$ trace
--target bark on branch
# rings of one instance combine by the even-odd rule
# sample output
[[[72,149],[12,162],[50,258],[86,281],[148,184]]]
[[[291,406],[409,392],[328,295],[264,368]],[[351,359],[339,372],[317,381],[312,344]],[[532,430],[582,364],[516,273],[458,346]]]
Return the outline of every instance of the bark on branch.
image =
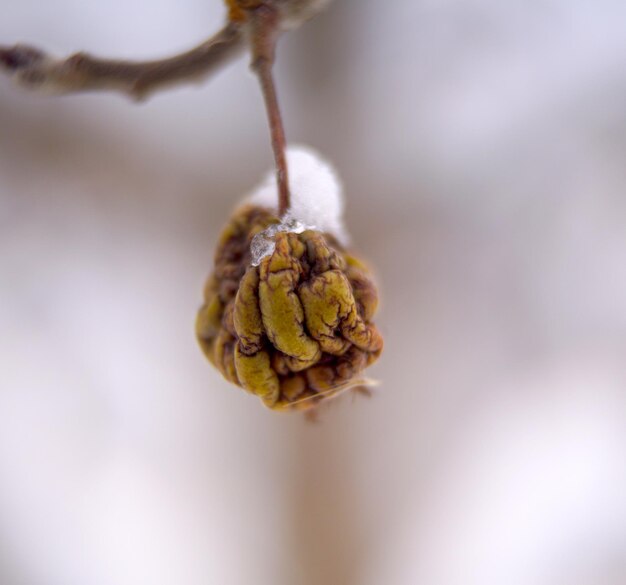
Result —
[[[176,84],[202,81],[240,53],[245,47],[244,36],[241,25],[230,21],[221,31],[191,50],[165,59],[149,61],[133,61],[102,59],[83,53],[77,53],[65,59],[58,59],[37,48],[25,45],[10,47],[0,46],[0,69],[7,73],[19,85],[28,89],[56,94],[107,90],[121,92],[136,100],[143,100],[156,91]]]

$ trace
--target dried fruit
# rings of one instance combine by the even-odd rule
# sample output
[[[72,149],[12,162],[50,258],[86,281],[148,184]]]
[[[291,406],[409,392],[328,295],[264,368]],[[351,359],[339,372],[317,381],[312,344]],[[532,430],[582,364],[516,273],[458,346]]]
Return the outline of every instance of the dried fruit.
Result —
[[[203,305],[199,311],[196,324],[197,337],[205,354],[229,381],[260,397],[265,405],[276,410],[306,409],[349,388],[362,385],[361,371],[379,357],[383,346],[382,336],[371,322],[378,304],[377,292],[364,264],[347,252],[332,235],[306,229],[300,233],[276,230],[280,220],[269,209],[248,205],[237,210],[221,236],[215,258],[215,268],[205,287]],[[274,249],[259,259],[258,266],[252,265],[251,245],[254,237],[270,233]]]

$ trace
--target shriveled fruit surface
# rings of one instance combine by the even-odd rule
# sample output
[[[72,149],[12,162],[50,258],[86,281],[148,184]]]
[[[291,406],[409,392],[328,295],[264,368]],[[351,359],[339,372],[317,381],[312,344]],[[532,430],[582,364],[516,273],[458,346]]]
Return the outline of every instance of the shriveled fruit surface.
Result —
[[[270,210],[248,205],[237,210],[221,236],[215,256],[215,267],[205,286],[204,302],[197,315],[196,332],[204,353],[229,381],[258,396],[266,406],[278,410],[297,410],[310,408],[350,387],[357,387],[363,383],[362,371],[379,357],[383,346],[382,337],[372,322],[378,303],[377,291],[364,264],[345,250],[331,235],[312,230],[300,233],[278,232],[272,236],[275,246],[273,251],[261,259],[258,266],[252,266],[251,244],[253,237],[279,221]]]

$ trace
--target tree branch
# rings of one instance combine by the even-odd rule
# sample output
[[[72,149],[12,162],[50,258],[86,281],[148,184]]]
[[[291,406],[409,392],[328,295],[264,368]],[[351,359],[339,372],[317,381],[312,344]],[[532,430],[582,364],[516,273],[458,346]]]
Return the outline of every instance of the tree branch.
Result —
[[[186,52],[165,59],[150,61],[128,61],[96,58],[81,52],[64,59],[56,58],[38,48],[19,44],[12,47],[0,46],[0,72],[5,72],[20,86],[43,93],[62,94],[92,91],[117,91],[139,101],[145,99],[154,92],[169,86],[194,81],[202,81],[248,46],[252,55],[251,65],[259,80],[266,107],[276,168],[278,191],[278,213],[281,217],[289,210],[290,198],[285,134],[272,72],[277,41],[281,31],[297,27],[323,9],[332,0],[225,0],[229,11],[228,22],[219,32],[200,45]]]
[[[145,99],[154,92],[169,86],[192,81],[202,81],[241,52],[245,45],[243,32],[240,24],[229,22],[223,29],[200,45],[184,53],[160,60],[140,62],[94,58],[84,53],[78,53],[65,59],[57,59],[37,48],[19,44],[11,48],[0,46],[0,70],[4,70],[19,85],[28,89],[55,94],[108,90],[121,92],[136,100]]]

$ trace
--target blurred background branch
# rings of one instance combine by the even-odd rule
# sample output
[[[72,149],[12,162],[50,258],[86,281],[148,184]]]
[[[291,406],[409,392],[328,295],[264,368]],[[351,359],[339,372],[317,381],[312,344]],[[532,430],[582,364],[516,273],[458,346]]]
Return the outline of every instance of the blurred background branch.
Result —
[[[219,32],[193,49],[164,59],[145,61],[133,61],[98,58],[82,52],[60,59],[35,46],[20,44],[10,47],[0,46],[0,68],[19,85],[27,89],[56,94],[106,90],[124,93],[137,100],[144,99],[157,90],[180,83],[200,82],[241,52],[249,35],[254,39],[259,35],[257,23],[268,19],[251,18],[251,30],[246,34],[249,16],[269,12],[277,15],[275,28],[291,28],[300,24],[320,11],[330,0],[228,0],[230,20]],[[252,42],[253,50],[257,52],[259,44]],[[253,62],[256,66],[259,57],[255,56]]]
[[[214,36],[191,50],[165,59],[139,62],[95,58],[85,53],[77,53],[65,59],[58,59],[37,48],[24,45],[16,45],[12,48],[0,47],[0,66],[19,85],[28,89],[57,94],[107,90],[120,92],[140,101],[156,91],[179,83],[198,82],[205,80],[212,72],[221,67],[240,53],[243,48],[243,37],[240,25],[229,23]]]

